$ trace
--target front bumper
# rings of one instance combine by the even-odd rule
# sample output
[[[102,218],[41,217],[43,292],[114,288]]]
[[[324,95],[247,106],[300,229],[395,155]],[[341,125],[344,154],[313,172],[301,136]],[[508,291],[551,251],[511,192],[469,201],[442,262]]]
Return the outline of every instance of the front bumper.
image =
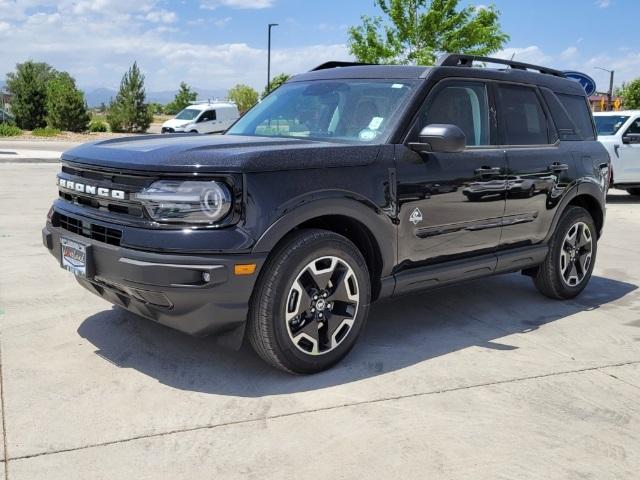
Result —
[[[260,256],[249,254],[225,255],[181,255],[145,252],[102,243],[53,226],[49,221],[42,231],[43,244],[61,264],[60,237],[68,238],[87,246],[87,277],[76,277],[81,285],[93,293],[134,313],[180,331],[197,336],[242,332],[247,316],[250,297],[259,272],[265,260],[265,255]],[[238,276],[234,274],[234,265],[254,263],[258,266],[252,275]]]

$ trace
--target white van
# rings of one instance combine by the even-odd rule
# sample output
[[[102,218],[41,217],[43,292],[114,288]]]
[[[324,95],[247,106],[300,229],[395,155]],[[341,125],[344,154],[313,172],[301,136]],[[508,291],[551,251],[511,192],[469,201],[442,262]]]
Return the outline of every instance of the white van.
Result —
[[[228,129],[239,117],[239,111],[234,103],[214,101],[216,102],[197,102],[192,104],[177,114],[174,118],[167,121],[162,125],[162,133],[219,133]]]

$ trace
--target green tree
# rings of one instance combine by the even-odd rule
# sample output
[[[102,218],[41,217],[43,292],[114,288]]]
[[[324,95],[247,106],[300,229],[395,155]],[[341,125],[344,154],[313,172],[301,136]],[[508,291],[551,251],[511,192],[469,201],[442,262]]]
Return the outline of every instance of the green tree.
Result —
[[[270,93],[281,86],[284,83],[292,77],[291,75],[285,73],[281,73],[272,78],[268,86],[264,90],[262,94],[261,98],[264,98]]]
[[[180,85],[179,90],[176,94],[173,101],[167,104],[164,108],[165,113],[172,115],[175,115],[195,101],[197,97],[197,93],[191,90],[191,89],[185,82],[181,82]]]
[[[29,130],[46,126],[46,110],[47,82],[58,73],[50,65],[31,61],[16,65],[16,71],[7,74],[7,87],[12,96],[12,113],[15,117],[15,121],[18,127]]]
[[[501,49],[510,37],[502,31],[499,22],[499,12],[494,5],[483,7],[468,6],[458,9],[459,0],[373,0],[387,18],[362,16],[362,26],[351,27],[348,32],[350,52],[361,62],[370,63],[409,64],[432,65],[440,54],[447,52],[462,53],[478,55],[488,55]]]
[[[243,114],[258,102],[259,96],[258,92],[249,86],[242,84],[237,84],[228,91],[227,95],[228,99],[235,102],[241,115]]]
[[[90,118],[88,114],[83,92],[76,88],[75,80],[66,72],[60,72],[47,82],[46,111],[46,118],[48,126],[61,130],[80,132],[87,130],[88,125]]]
[[[149,103],[148,107],[152,114],[157,115],[162,115],[164,112],[164,107],[162,104],[155,102],[151,102],[153,103]]]
[[[107,120],[113,132],[129,132],[138,133],[145,132],[149,127],[153,119],[153,116],[145,102],[146,98],[144,86],[144,77],[137,65],[136,61],[122,78],[119,91],[116,96],[115,100],[111,102],[107,115]]]
[[[640,78],[624,84],[621,90],[621,96],[623,104],[623,109],[640,109]]]

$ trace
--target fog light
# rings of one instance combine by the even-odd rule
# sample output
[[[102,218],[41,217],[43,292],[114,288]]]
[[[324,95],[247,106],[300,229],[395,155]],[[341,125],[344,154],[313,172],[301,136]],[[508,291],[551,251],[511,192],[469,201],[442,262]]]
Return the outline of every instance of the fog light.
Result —
[[[209,282],[211,280],[211,276],[209,272],[203,272],[202,277],[204,282]]]

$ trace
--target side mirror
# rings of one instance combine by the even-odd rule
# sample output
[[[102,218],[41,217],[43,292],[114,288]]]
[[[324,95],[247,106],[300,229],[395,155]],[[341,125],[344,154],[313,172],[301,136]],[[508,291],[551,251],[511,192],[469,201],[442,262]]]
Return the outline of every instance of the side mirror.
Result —
[[[622,137],[622,143],[625,144],[633,144],[640,143],[640,134],[636,134],[634,133],[632,134],[627,134]]]
[[[466,146],[466,138],[464,133],[460,128],[455,125],[447,124],[430,124],[423,128],[419,135],[419,142],[409,143],[408,147],[415,151],[422,152],[456,153],[464,150]]]

